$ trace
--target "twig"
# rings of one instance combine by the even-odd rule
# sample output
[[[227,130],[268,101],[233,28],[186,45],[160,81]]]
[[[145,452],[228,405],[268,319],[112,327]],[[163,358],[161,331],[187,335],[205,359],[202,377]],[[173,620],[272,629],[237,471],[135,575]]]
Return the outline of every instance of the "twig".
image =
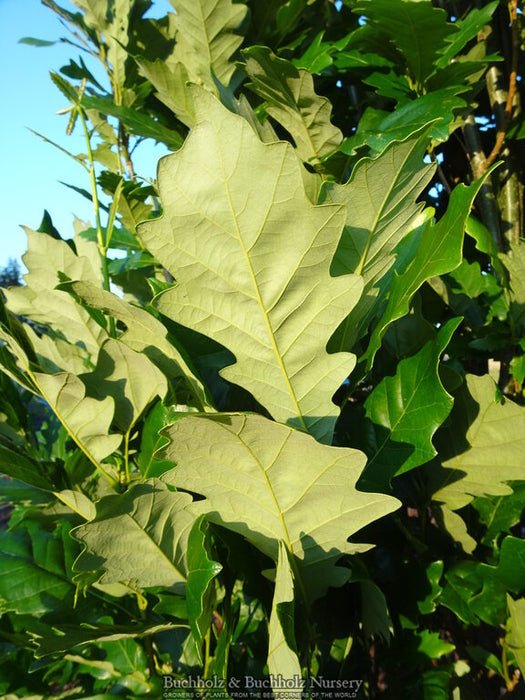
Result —
[[[436,171],[440,181],[448,195],[451,195],[452,189],[443,171],[433,150],[429,148],[429,154],[432,161],[436,166]]]
[[[509,8],[511,23],[512,47],[511,68],[507,98],[503,120],[498,130],[494,147],[482,166],[484,172],[494,163],[502,148],[511,119],[514,100],[516,93],[516,89],[517,71],[519,55],[519,40],[517,20],[517,12],[518,0],[510,0]]]
[[[501,230],[499,213],[492,183],[490,177],[484,182],[477,200],[482,220],[491,233],[493,239],[497,250],[503,250],[503,243]],[[474,178],[478,179],[485,171],[484,165],[486,161],[474,116],[471,114],[465,120],[463,131],[465,141],[468,151],[469,161]]]

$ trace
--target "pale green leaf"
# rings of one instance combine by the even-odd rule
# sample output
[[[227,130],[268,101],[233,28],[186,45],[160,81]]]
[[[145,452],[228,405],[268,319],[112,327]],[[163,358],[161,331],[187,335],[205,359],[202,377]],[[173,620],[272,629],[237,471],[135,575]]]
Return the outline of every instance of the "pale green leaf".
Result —
[[[361,291],[362,279],[352,276],[330,278],[329,266],[340,235],[344,214],[339,206],[313,206],[305,194],[299,164],[291,145],[283,143],[262,144],[247,122],[208,98],[202,102],[208,108],[180,151],[160,161],[159,185],[164,212],[162,218],[142,223],[138,232],[145,245],[179,283],[156,298],[160,312],[222,344],[235,355],[237,362],[221,371],[223,377],[248,389],[275,419],[309,430],[320,440],[330,441],[338,410],[330,398],[354,367],[355,357],[346,353],[328,354],[325,348],[331,334],[355,304]]]
[[[35,352],[42,367],[45,371],[52,373],[62,371],[67,371],[72,373],[78,375],[86,371],[86,354],[85,350],[81,345],[72,343],[59,337],[53,337],[47,333],[43,334],[37,334],[29,324],[25,324],[24,329],[28,338],[31,342]]]
[[[439,332],[436,338],[428,343],[415,355],[399,362],[395,375],[385,377],[375,388],[365,402],[366,414],[372,422],[367,441],[368,462],[359,485],[367,490],[387,490],[391,479],[431,460],[437,453],[432,443],[433,435],[449,414],[454,401],[443,387],[438,374],[439,359],[459,324],[461,319],[451,319]]]
[[[461,183],[453,190],[447,210],[436,225],[431,220],[424,226],[420,235],[407,242],[405,251],[399,251],[399,257],[406,266],[402,271],[395,270],[391,281],[390,294],[385,312],[373,332],[367,352],[367,367],[371,367],[373,360],[388,326],[394,321],[408,313],[411,299],[424,282],[434,276],[447,273],[459,266],[462,259],[462,249],[465,225],[473,201],[483,183],[483,178],[467,187]]]
[[[81,346],[88,357],[95,359],[102,341],[108,337],[106,331],[69,295],[62,291],[55,289],[60,282],[60,273],[72,279],[83,280],[97,286],[102,286],[102,282],[96,245],[85,243],[85,250],[90,250],[90,257],[76,255],[65,241],[55,239],[49,235],[25,228],[28,238],[28,249],[23,258],[28,271],[24,277],[26,285],[6,290],[7,306],[13,312],[28,318],[37,323],[50,326],[53,332],[66,340],[71,344]],[[67,355],[63,360],[67,365],[68,361]]]
[[[122,495],[105,497],[97,503],[97,514],[95,519],[74,529],[73,535],[87,547],[75,562],[74,569],[77,573],[104,570],[100,582],[104,584],[119,582],[142,588],[161,586],[184,591],[188,573],[187,557],[188,553],[187,542],[190,530],[196,518],[187,507],[191,502],[191,495],[170,491],[163,483],[153,479],[135,486]]]
[[[458,542],[467,554],[472,554],[477,546],[477,541],[469,535],[466,523],[461,516],[442,503],[438,505],[438,519],[442,521],[442,524],[454,541]]]
[[[521,671],[522,675],[525,675],[525,597],[514,601],[511,596],[507,594],[507,603],[509,614],[506,627],[506,632],[505,643],[512,652]]]
[[[244,40],[238,30],[246,15],[247,7],[241,3],[234,4],[229,0],[169,0],[176,11],[175,25],[177,29],[175,55],[185,66],[192,81],[199,81],[210,89],[215,89],[214,76],[224,85],[228,86],[235,70],[235,63],[231,58]]]
[[[91,308],[100,310],[125,324],[127,330],[120,336],[119,340],[138,353],[142,353],[170,379],[179,378],[186,383],[198,402],[200,409],[209,405],[202,382],[195,375],[188,365],[186,360],[173,344],[168,341],[166,327],[150,313],[144,309],[134,306],[115,295],[91,284],[83,282],[72,282],[60,286],[65,290],[72,290],[82,303]]]
[[[77,376],[65,372],[52,375],[34,372],[32,376],[41,394],[66,429],[70,436],[92,461],[99,463],[119,447],[122,436],[108,433],[113,418],[115,405],[113,398],[109,396],[100,401],[87,396],[85,386]]]
[[[129,39],[130,20],[135,4],[135,0],[112,0],[111,4],[102,3],[98,0],[73,0],[74,4],[84,12],[83,19],[87,26],[103,35],[107,47],[108,59],[112,69],[112,77],[117,86],[123,87],[126,77],[125,63],[128,55],[125,48]]]
[[[86,520],[92,520],[96,514],[96,509],[94,503],[89,498],[79,491],[75,491],[68,489],[60,491],[55,491],[55,496],[63,503],[68,506],[71,510],[79,515]]]
[[[10,333],[6,326],[0,323],[0,341],[2,341],[2,345],[0,345],[0,367],[2,371],[18,384],[29,391],[36,394],[38,392],[32,378],[26,373],[29,366],[29,359],[25,350],[15,337]]]
[[[173,64],[157,58],[154,62],[142,57],[136,59],[141,72],[154,86],[157,98],[168,107],[182,123],[189,127],[194,124],[195,118],[190,92],[187,88],[189,78],[187,70],[183,63],[177,62]]]
[[[332,125],[330,120],[332,106],[327,98],[319,96],[315,93],[312,74],[303,69],[298,69],[290,62],[274,55],[267,47],[252,47],[242,52],[245,59],[245,69],[252,81],[249,86],[264,99],[268,101],[265,105],[266,112],[284,127],[294,139],[299,157],[306,162],[317,162],[323,157],[335,151],[342,141],[342,133],[338,128]]]
[[[518,405],[507,399],[502,403],[496,400],[496,387],[493,380],[487,375],[480,377],[468,374],[466,380],[469,393],[477,406],[477,410],[468,429],[466,437],[469,447],[443,462],[446,473],[442,478],[443,482],[433,496],[433,500],[443,503],[453,510],[461,508],[471,502],[473,498],[488,495],[504,495],[512,493],[512,488],[505,482],[525,479],[525,465],[523,457],[525,453],[525,407]]]
[[[287,681],[301,679],[301,668],[296,649],[294,626],[294,603],[295,597],[293,575],[288,556],[286,545],[283,541],[279,541],[279,550],[276,573],[274,595],[268,629],[269,638],[268,667],[270,677],[276,679],[281,677]],[[289,697],[301,697],[301,692],[294,693],[293,689],[288,689]],[[274,686],[274,690],[282,689],[282,686]]]
[[[91,396],[102,401],[107,396],[111,396],[115,403],[115,410],[114,419],[120,430],[124,433],[130,430],[143,413],[146,408],[156,397],[163,398],[168,388],[166,378],[148,358],[145,354],[133,350],[120,340],[108,339],[103,345],[99,353],[96,367],[93,371],[82,376],[83,381],[88,388]]]
[[[394,249],[403,237],[425,220],[429,211],[423,212],[424,204],[416,201],[432,177],[434,167],[423,162],[429,138],[428,126],[400,143],[394,142],[375,159],[362,159],[355,167],[347,184],[327,183],[321,192],[320,201],[346,205],[347,220],[331,266],[331,273],[336,276],[354,273],[362,275],[364,280],[363,295],[331,343],[337,349],[350,349],[361,333],[366,332],[367,324],[388,290],[388,286],[379,284],[394,263],[395,258]]]
[[[348,543],[347,539],[367,524],[398,508],[398,500],[385,495],[360,493],[353,487],[364,466],[366,456],[357,450],[331,447],[318,443],[310,436],[257,415],[208,414],[189,416],[162,431],[171,441],[161,454],[178,465],[161,477],[166,483],[204,495],[207,500],[196,502],[192,508],[197,512],[205,512],[209,519],[239,533],[276,562],[278,558],[279,541],[283,540],[289,552],[295,555],[305,589],[312,598],[318,597],[330,586],[342,585],[350,576],[350,570],[335,565],[342,554],[367,550],[366,545]]]

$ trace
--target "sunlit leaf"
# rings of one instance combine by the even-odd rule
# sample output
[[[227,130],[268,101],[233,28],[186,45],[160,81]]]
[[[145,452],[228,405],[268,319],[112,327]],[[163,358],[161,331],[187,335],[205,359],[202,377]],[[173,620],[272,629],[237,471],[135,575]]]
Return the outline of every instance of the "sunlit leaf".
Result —
[[[160,219],[142,224],[138,232],[145,244],[177,280],[177,285],[157,297],[157,306],[163,314],[218,341],[235,355],[237,362],[220,373],[227,379],[244,387],[277,419],[311,431],[319,440],[330,441],[337,411],[330,398],[351,370],[355,361],[352,355],[341,353],[330,355],[324,350],[329,337],[359,298],[362,280],[351,275],[332,279],[328,270],[341,231],[344,213],[336,205],[313,206],[305,195],[298,162],[290,145],[282,143],[262,144],[249,125],[216,102],[202,98],[206,110],[180,152],[160,161],[159,184],[165,213]]]
[[[171,492],[164,484],[156,480],[151,480],[134,487],[121,496],[108,496],[97,502],[97,517],[90,522],[75,528],[74,535],[86,547],[75,563],[74,570],[78,573],[102,570],[101,583],[123,582],[132,586],[143,588],[161,586],[184,593],[188,572],[187,555],[187,542],[190,530],[196,517],[186,508],[192,499],[188,494]]]
[[[288,556],[288,551],[285,543],[280,540],[275,583],[275,588],[269,625],[269,638],[268,667],[270,676],[276,679],[282,678],[288,681],[296,680],[301,678],[301,666],[297,655],[294,628],[294,605],[295,595],[292,570]],[[294,692],[291,688],[289,697],[301,697],[301,692]]]
[[[202,383],[195,375],[188,365],[186,360],[179,351],[167,338],[167,331],[164,325],[150,313],[144,309],[133,305],[123,300],[116,295],[88,283],[82,282],[74,282],[61,285],[62,289],[73,291],[80,301],[89,307],[102,311],[121,321],[126,327],[126,331],[119,337],[120,341],[138,353],[142,353],[170,379],[179,378],[187,384],[200,403],[201,408],[207,405],[208,401]]]
[[[348,183],[342,185],[335,183],[326,183],[321,192],[320,201],[345,205],[347,216],[344,229],[331,265],[331,273],[336,276],[352,273],[363,275],[364,289],[362,297],[331,342],[332,349],[350,349],[361,333],[365,332],[367,324],[388,290],[388,285],[381,281],[395,261],[394,249],[403,237],[424,221],[428,214],[423,212],[423,204],[415,202],[432,177],[433,167],[422,162],[428,143],[428,127],[421,132],[414,134],[401,143],[394,142],[380,155],[373,159],[363,159],[356,166]]]
[[[90,391],[90,395],[102,400],[107,396],[111,396],[115,403],[115,420],[122,432],[126,432],[135,424],[146,408],[156,397],[163,398],[167,390],[167,382],[165,377],[145,355],[133,350],[123,342],[109,338],[101,348],[95,369],[90,373],[83,376],[84,381]]]
[[[512,489],[506,482],[525,479],[525,466],[523,458],[525,447],[525,408],[507,400],[503,403],[496,400],[496,387],[492,379],[487,375],[480,377],[467,374],[466,382],[471,399],[467,405],[469,425],[466,437],[468,445],[443,462],[445,472],[435,476],[440,485],[433,495],[434,500],[446,504],[451,510],[456,510],[471,502],[474,497],[506,495],[512,493]],[[449,443],[454,452],[454,443],[449,439]],[[452,433],[455,426],[451,426]]]
[[[39,324],[52,327],[52,333],[64,339],[72,345],[79,345],[87,356],[95,360],[100,345],[107,336],[107,332],[70,296],[56,288],[61,281],[61,274],[73,279],[83,280],[97,286],[102,286],[98,254],[95,244],[84,244],[83,254],[77,255],[65,241],[57,239],[47,234],[25,229],[28,237],[28,249],[23,257],[28,270],[25,276],[25,286],[11,288],[5,292],[9,309]],[[60,369],[72,369],[77,367],[77,361],[73,358],[73,365],[68,366],[70,356],[64,346],[65,351]],[[37,343],[43,354],[46,348],[45,341]],[[53,359],[59,358],[57,353]]]
[[[239,30],[247,11],[246,5],[239,3],[233,3],[229,0],[170,0],[176,12],[177,42],[177,56],[183,59],[193,80],[198,78],[206,85],[213,86],[213,75],[224,85],[228,85],[235,70],[235,65],[231,58],[242,42],[242,36]]]
[[[283,540],[289,552],[295,556],[305,589],[310,597],[317,597],[330,586],[340,585],[350,577],[350,570],[335,565],[343,553],[363,551],[366,545],[348,543],[347,539],[367,524],[396,509],[398,501],[386,495],[359,493],[354,485],[364,465],[365,456],[357,450],[329,447],[318,443],[310,436],[256,415],[211,414],[185,417],[163,431],[170,439],[170,443],[163,451],[163,456],[178,465],[161,477],[165,483],[202,494],[207,500],[195,502],[191,510],[206,513],[209,519],[241,534],[263,552],[277,561],[279,541]]]
[[[337,149],[342,139],[341,131],[330,123],[331,105],[327,98],[321,97],[315,93],[312,76],[308,71],[296,68],[291,62],[276,56],[268,49],[263,47],[253,47],[242,52],[246,62],[246,70],[252,81],[250,87],[259,95],[268,101],[265,107],[266,112],[283,126],[293,138],[299,155],[304,161],[315,162]]]

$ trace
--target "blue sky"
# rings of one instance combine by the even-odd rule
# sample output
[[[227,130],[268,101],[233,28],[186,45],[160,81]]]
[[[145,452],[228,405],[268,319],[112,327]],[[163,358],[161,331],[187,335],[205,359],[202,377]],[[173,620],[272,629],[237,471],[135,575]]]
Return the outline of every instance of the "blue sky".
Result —
[[[84,169],[67,156],[31,133],[28,126],[75,153],[86,152],[80,132],[69,137],[64,134],[69,116],[55,113],[66,106],[65,99],[49,79],[49,71],[57,71],[72,58],[77,58],[79,51],[63,42],[44,49],[18,43],[20,38],[28,36],[52,41],[67,35],[55,14],[36,0],[0,0],[0,81],[3,106],[0,110],[0,147],[3,158],[0,173],[1,228],[0,233],[0,267],[5,265],[10,257],[20,259],[26,247],[26,237],[20,225],[38,229],[45,208],[49,211],[56,227],[64,237],[72,236],[74,214],[84,220],[93,220],[91,203],[59,182],[64,181],[89,190],[89,182]],[[144,143],[134,154],[135,170],[146,178],[154,176],[158,159],[164,151]],[[68,0],[58,0],[58,4],[70,10],[77,10]],[[165,10],[168,6],[167,0],[157,0],[156,4]]]

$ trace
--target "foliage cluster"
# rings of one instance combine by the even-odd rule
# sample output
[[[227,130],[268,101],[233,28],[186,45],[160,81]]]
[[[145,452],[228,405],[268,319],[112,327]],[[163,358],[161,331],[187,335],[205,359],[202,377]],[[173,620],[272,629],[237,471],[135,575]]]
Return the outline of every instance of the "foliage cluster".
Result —
[[[286,678],[362,680],[361,697],[478,699],[522,695],[525,666],[525,546],[521,529],[525,479],[525,262],[522,155],[525,130],[520,104],[522,27],[517,2],[441,0],[170,0],[174,11],[154,19],[150,0],[74,0],[76,11],[42,0],[59,17],[76,57],[50,77],[64,96],[68,134],[76,129],[85,135],[85,152],[76,154],[55,143],[85,171],[85,184],[68,186],[93,202],[93,224],[75,221],[74,237],[60,235],[47,211],[38,230],[29,230],[24,285],[4,288],[0,311],[0,497],[10,517],[0,534],[0,693],[4,697],[161,697],[163,679],[222,679],[231,698],[237,695],[230,679],[255,678]],[[157,181],[149,182],[134,171],[133,150],[149,138],[173,151],[159,162]]]

